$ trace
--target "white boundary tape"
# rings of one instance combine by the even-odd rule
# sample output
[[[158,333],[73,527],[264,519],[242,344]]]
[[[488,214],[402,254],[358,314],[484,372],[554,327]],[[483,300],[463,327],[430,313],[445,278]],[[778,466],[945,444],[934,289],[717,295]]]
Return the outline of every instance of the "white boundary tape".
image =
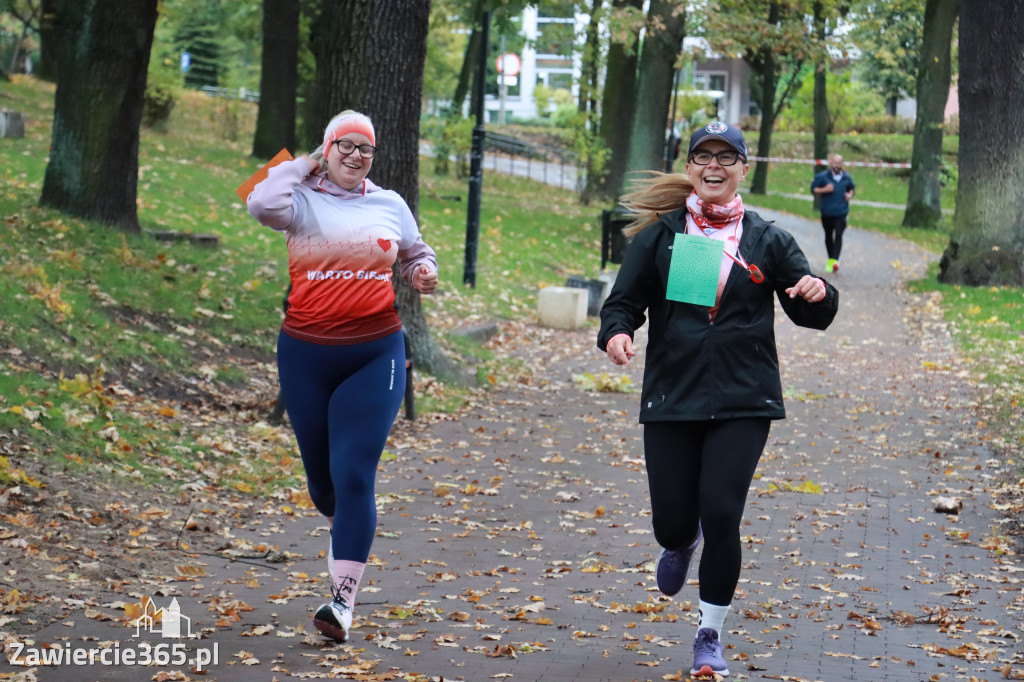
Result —
[[[787,163],[799,163],[813,165],[828,165],[828,159],[805,159],[778,157],[764,157],[752,156],[747,158],[750,161],[761,161]],[[865,162],[848,161],[844,160],[844,166],[850,166],[878,168],[912,168],[912,163]]]

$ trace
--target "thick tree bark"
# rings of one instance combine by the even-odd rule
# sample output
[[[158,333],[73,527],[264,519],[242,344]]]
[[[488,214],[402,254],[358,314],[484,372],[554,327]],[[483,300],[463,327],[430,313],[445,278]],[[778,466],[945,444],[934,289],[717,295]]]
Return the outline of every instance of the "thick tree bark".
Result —
[[[96,220],[133,232],[139,232],[136,204],[139,134],[148,64],[157,14],[157,0],[135,0],[126,4],[115,0],[59,0],[55,4],[58,32],[58,74],[50,157],[46,170],[40,203],[82,218]]]
[[[643,43],[640,61],[636,101],[643,104],[635,107],[630,145],[628,169],[632,171],[663,169],[666,124],[668,119],[675,65],[681,49],[685,31],[685,3],[678,0],[653,0],[649,8],[646,34]]]
[[[828,54],[825,44],[826,36],[826,22],[822,2],[818,1],[813,4],[814,28],[815,34],[821,49],[821,53],[815,68],[814,77],[813,110],[814,131],[813,152],[816,159],[826,159],[828,152],[829,116],[827,96],[827,84]],[[815,169],[815,173],[819,172],[824,169],[824,165],[818,164]]]
[[[959,148],[959,178],[954,225],[949,244],[940,263],[939,281],[972,285],[1003,285],[1024,286],[1024,193],[1020,189],[1024,184],[1024,79],[1007,75],[1024,73],[1024,6],[1017,0],[977,0],[959,18],[960,139]]]
[[[282,148],[286,148],[294,154],[296,147],[296,104],[299,24],[299,5],[293,0],[263,0],[263,45],[261,65],[260,100],[253,145],[253,155],[262,158],[271,158]]]
[[[630,45],[612,41],[608,51],[605,85],[602,100],[599,133],[610,153],[605,175],[601,178],[598,194],[608,199],[616,199],[622,193],[629,154],[630,138],[626,131],[631,131],[636,98],[639,34],[634,34]],[[644,0],[613,0],[613,11],[630,6],[640,11]]]
[[[418,210],[419,124],[430,0],[345,0],[323,5],[313,31],[312,49],[317,63],[312,114],[323,126],[339,111],[351,109],[364,113],[374,122],[378,149],[369,178],[382,187],[396,191],[405,199],[415,216]],[[415,365],[433,374],[455,375],[455,367],[431,337],[429,327],[423,314],[419,294],[397,275],[394,280],[399,314],[409,338],[411,355]],[[338,36],[359,37],[360,49],[353,49],[350,40],[339,40]],[[424,234],[425,242],[430,243],[430,234]]]
[[[951,54],[952,34],[958,11],[959,0],[928,0],[925,11],[924,28],[917,82],[917,108],[907,206],[902,224],[906,226],[932,228],[942,219],[940,173],[942,165],[942,145],[946,103],[948,98],[951,74]]]

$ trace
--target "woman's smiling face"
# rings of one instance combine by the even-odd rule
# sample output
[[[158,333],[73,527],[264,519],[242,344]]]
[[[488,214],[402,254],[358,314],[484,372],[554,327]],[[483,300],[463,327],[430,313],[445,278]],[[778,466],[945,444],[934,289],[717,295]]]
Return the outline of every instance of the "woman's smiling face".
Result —
[[[357,147],[348,154],[344,154],[335,142],[331,143],[333,147],[328,154],[328,179],[346,190],[353,190],[361,184],[366,177],[372,164],[372,158],[365,158],[358,152],[358,145],[372,144],[370,138],[363,134],[352,132],[342,136],[339,140],[348,140]]]
[[[750,167],[741,156],[739,161],[732,165],[726,166],[721,165],[716,157],[707,165],[698,165],[688,158],[686,172],[699,198],[705,202],[720,205],[728,204],[735,196],[740,182],[744,180]],[[732,146],[722,140],[706,140],[692,151],[705,151],[713,153],[735,151]]]

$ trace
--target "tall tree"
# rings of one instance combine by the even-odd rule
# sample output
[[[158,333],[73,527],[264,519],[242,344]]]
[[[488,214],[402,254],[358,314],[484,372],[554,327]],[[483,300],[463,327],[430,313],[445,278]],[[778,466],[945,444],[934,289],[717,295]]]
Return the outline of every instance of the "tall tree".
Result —
[[[424,97],[433,102],[450,99],[458,83],[459,73],[464,61],[465,47],[468,41],[465,25],[458,15],[458,8],[462,3],[458,0],[431,0],[431,20],[427,40],[427,53],[424,72]]]
[[[374,121],[378,143],[371,178],[382,187],[395,190],[405,199],[414,215],[418,214],[419,122],[430,0],[340,0],[322,5],[311,34],[312,50],[317,63],[311,115],[324,126],[338,112],[351,108],[367,115]],[[411,354],[416,364],[435,374],[452,373],[451,363],[432,339],[422,308],[419,294],[400,277],[394,277],[399,314],[409,337]],[[352,49],[352,37],[358,37],[359,49]],[[320,140],[312,140],[309,146],[315,146]]]
[[[903,226],[934,227],[941,219],[941,198],[940,173],[942,165],[942,145],[946,103],[948,99],[951,75],[951,48],[954,26],[958,12],[959,0],[927,0],[917,82],[917,107],[912,156],[912,169],[909,184],[907,205],[903,221]]]
[[[148,64],[157,14],[157,0],[136,0],[127,4],[110,0],[59,0],[55,3],[57,55],[57,81],[50,158],[46,169],[40,203],[79,217],[97,220],[133,232],[140,231],[136,209],[139,133]]]
[[[922,35],[925,0],[859,0],[854,7],[850,22],[852,39],[859,49],[861,55],[857,65],[858,77],[865,83],[877,90],[886,100],[886,114],[896,116],[896,104],[898,99],[908,97],[914,92],[920,53],[920,43]]]
[[[720,0],[717,13],[708,16],[705,20],[708,42],[718,51],[724,54],[740,53],[752,69],[757,103],[761,114],[757,152],[758,157],[769,157],[775,121],[790,96],[800,83],[798,76],[805,61],[810,57],[813,41],[808,32],[809,22],[804,19],[813,12],[809,0],[793,0],[764,2],[760,0]],[[755,194],[764,194],[767,188],[768,163],[756,162],[750,191]],[[780,83],[784,86],[779,94]]]
[[[665,133],[677,60],[680,54],[685,33],[686,0],[652,0],[648,10],[648,17],[640,55],[636,100],[643,103],[634,113],[630,143],[628,169],[632,171],[663,169]]]
[[[482,28],[485,0],[474,0],[473,5],[469,12],[469,24],[473,27],[469,38],[467,42],[464,55],[451,105],[453,115],[461,116],[461,111],[475,74],[482,37]],[[471,118],[476,112],[470,112]]]
[[[55,13],[55,6],[58,0],[41,0],[39,37],[40,45],[40,57],[39,62],[36,66],[34,72],[37,78],[51,82],[55,82],[57,77],[56,52],[57,48],[54,23]]]
[[[829,117],[827,93],[827,74],[829,63],[829,53],[826,45],[827,31],[827,21],[824,6],[822,0],[816,0],[813,5],[814,36],[818,49],[815,59],[814,76],[813,107],[814,130],[813,135],[813,151],[815,159],[825,159],[828,154]],[[818,164],[815,169],[816,173],[824,169],[824,165]]]
[[[622,192],[629,156],[630,137],[626,132],[632,130],[633,113],[636,108],[636,93],[639,38],[644,19],[642,11],[643,0],[614,0],[609,17],[609,42],[604,89],[602,99],[599,132],[610,155],[598,194],[609,199],[616,199]]]
[[[1017,0],[975,0],[959,18],[960,107],[959,176],[954,224],[949,244],[941,260],[939,281],[972,285],[1001,285],[1024,286],[1024,192],[1019,191],[1024,182],[1024,79],[1007,75],[1024,73],[1024,5]]]
[[[41,12],[41,0],[6,0],[0,4],[0,10],[5,10],[15,18],[21,24],[19,37],[15,40],[11,56],[6,70],[11,73],[25,72],[25,43],[30,33],[39,33],[39,20]],[[4,72],[3,64],[0,64],[0,75]]]
[[[596,113],[599,84],[599,65],[601,61],[601,48],[599,38],[599,33],[602,20],[602,0],[591,0],[592,5],[589,9],[590,16],[581,58],[581,74],[579,84],[578,111],[582,113]]]
[[[253,145],[253,155],[262,158],[271,158],[283,147],[294,153],[296,148],[296,100],[298,69],[299,5],[293,0],[263,0],[263,49],[261,61],[260,99]]]

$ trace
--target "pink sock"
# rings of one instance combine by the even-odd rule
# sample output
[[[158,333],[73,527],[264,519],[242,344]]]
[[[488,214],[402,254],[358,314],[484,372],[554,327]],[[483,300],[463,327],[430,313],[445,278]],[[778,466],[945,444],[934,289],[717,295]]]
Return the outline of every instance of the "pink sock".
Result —
[[[357,590],[366,564],[352,561],[335,559],[333,563],[334,571],[333,570],[334,584],[350,608],[354,607]]]

